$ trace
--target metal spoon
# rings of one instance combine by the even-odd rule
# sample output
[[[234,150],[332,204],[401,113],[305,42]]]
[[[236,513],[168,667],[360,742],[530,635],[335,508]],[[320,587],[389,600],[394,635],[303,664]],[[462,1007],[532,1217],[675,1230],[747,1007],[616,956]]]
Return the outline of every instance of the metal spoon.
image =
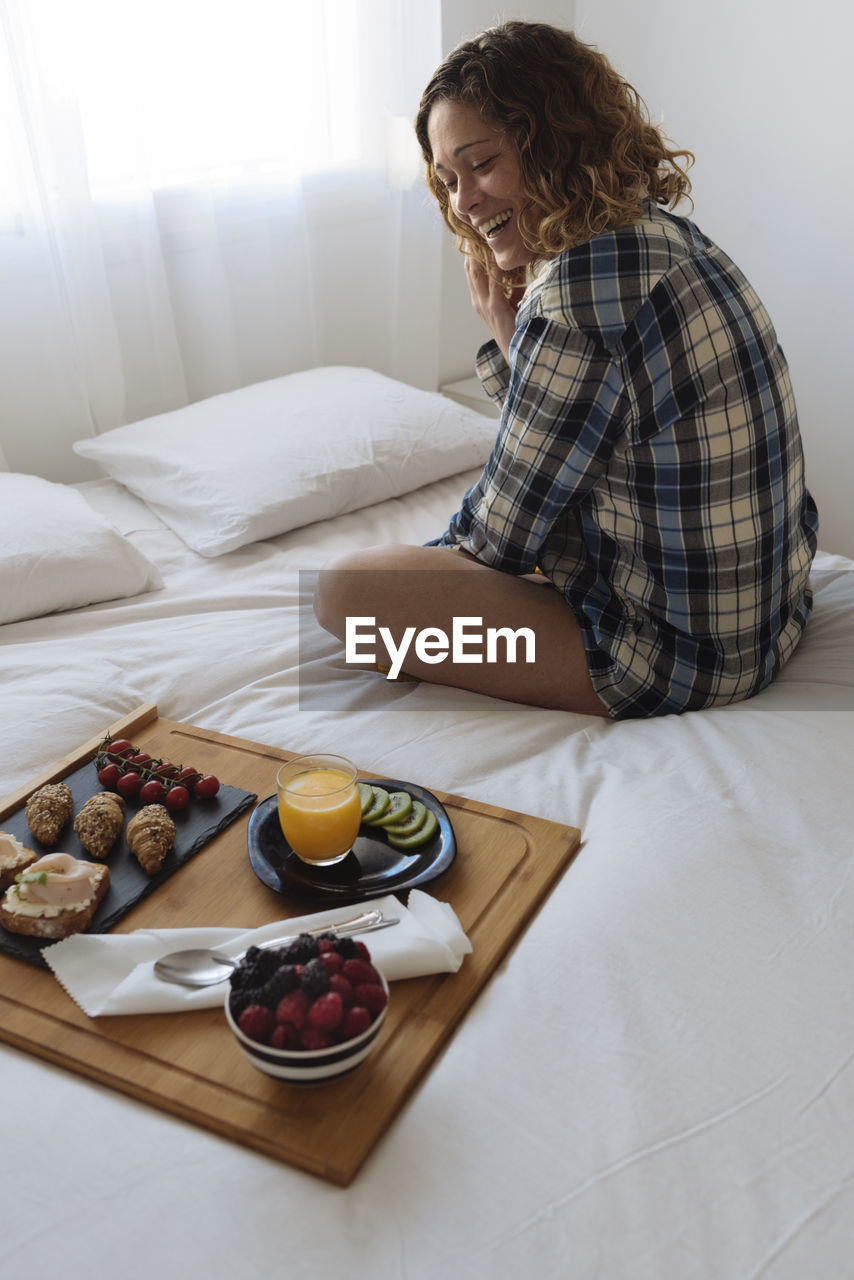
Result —
[[[227,979],[246,953],[231,957],[215,949],[199,948],[180,950],[161,957],[154,964],[154,971],[161,980],[191,987],[202,987],[219,983]],[[346,935],[375,931],[399,924],[399,919],[384,919],[381,911],[374,910],[335,924],[317,927],[302,931],[314,936],[326,933]],[[261,950],[285,944],[298,935],[288,935],[256,944]]]

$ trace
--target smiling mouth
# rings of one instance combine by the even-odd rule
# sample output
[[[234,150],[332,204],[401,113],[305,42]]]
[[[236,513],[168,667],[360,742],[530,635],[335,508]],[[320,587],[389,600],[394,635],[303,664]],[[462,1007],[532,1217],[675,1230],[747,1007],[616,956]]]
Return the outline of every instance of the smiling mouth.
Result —
[[[512,210],[506,210],[491,219],[479,228],[482,235],[487,239],[491,239],[498,235],[504,228],[510,220],[512,216]]]

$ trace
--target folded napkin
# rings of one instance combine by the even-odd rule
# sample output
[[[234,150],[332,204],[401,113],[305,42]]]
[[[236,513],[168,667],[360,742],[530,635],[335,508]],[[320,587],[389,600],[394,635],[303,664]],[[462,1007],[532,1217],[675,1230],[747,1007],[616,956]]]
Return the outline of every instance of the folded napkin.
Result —
[[[186,1011],[223,1005],[229,989],[228,980],[206,988],[183,987],[161,980],[152,969],[155,959],[182,948],[211,947],[235,957],[252,945],[347,920],[365,910],[381,909],[386,919],[398,918],[399,925],[363,935],[373,961],[389,981],[443,972],[456,972],[472,948],[452,907],[415,888],[411,891],[405,907],[393,894],[370,902],[347,905],[305,916],[284,919],[252,930],[211,926],[178,929],[140,930],[127,934],[76,934],[43,950],[44,958],[70,997],[90,1016]]]

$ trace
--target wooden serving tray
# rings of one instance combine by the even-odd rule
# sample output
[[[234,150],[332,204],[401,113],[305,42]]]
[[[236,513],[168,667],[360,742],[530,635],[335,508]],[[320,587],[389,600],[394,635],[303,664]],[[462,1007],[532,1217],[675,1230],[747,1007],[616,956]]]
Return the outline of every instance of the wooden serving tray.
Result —
[[[388,1015],[377,1047],[367,1061],[340,1079],[308,1088],[277,1081],[258,1072],[245,1058],[228,1030],[221,1009],[89,1019],[70,998],[51,973],[0,954],[0,1040],[342,1186],[349,1183],[576,852],[580,830],[434,790],[449,813],[457,839],[458,856],[450,869],[426,887],[439,899],[451,903],[474,947],[457,973],[393,982]],[[114,933],[142,928],[221,924],[252,927],[318,909],[265,888],[249,866],[246,838],[248,814],[244,814],[120,921]],[[263,798],[274,791],[278,765],[295,753],[159,718],[156,707],[148,704],[104,729],[114,736],[126,736],[154,756],[191,763]],[[38,785],[62,778],[94,754],[103,733],[1,803],[0,821],[17,809]]]

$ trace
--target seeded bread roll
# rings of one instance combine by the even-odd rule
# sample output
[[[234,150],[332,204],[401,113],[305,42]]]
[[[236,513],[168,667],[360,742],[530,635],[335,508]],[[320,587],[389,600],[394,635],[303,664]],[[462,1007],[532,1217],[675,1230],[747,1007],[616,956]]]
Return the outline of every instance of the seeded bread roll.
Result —
[[[124,799],[115,793],[105,791],[96,794],[87,800],[74,820],[74,830],[87,853],[99,860],[106,858],[120,833],[124,822]]]
[[[62,829],[71,817],[73,812],[73,799],[70,787],[62,782],[42,786],[28,800],[25,809],[26,820],[32,833],[41,844],[51,846],[56,842]]]

